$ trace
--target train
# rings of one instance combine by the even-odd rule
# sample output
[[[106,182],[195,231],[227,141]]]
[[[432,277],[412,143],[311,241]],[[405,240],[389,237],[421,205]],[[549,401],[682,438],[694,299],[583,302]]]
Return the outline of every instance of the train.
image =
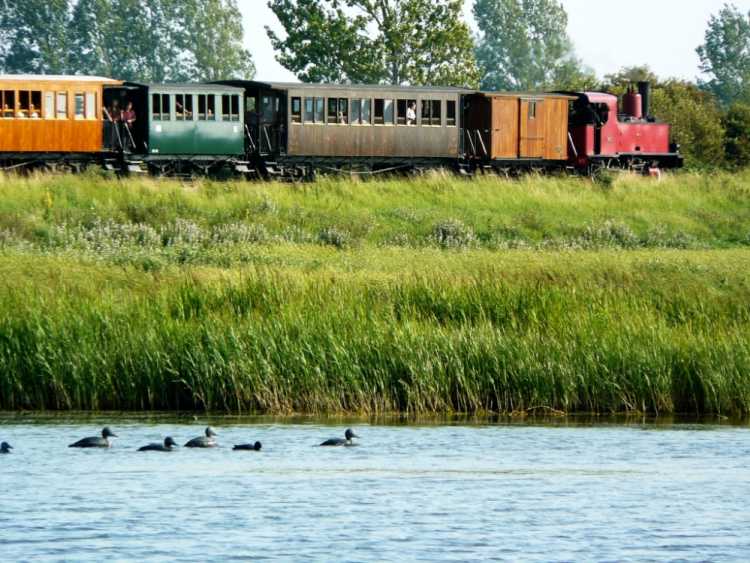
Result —
[[[650,85],[644,81],[621,97],[599,92],[556,92],[538,93],[492,92],[463,88],[264,82],[252,80],[227,80],[208,83],[146,84],[92,76],[0,75],[0,170],[80,170],[94,165],[121,174],[151,174],[173,176],[213,175],[265,179],[307,179],[319,173],[350,174],[411,173],[437,168],[451,169],[461,174],[495,173],[509,175],[527,171],[571,171],[590,174],[613,167],[648,172],[682,167],[680,147],[671,141],[671,127],[650,115]],[[127,124],[116,118],[128,106],[133,109]]]

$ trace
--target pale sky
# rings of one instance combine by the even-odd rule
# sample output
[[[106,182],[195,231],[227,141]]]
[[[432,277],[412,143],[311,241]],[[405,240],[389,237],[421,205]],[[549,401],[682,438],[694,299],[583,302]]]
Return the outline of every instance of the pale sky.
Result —
[[[695,48],[703,43],[706,25],[710,15],[718,12],[727,0],[561,0],[569,16],[569,34],[573,40],[579,57],[600,76],[615,72],[624,66],[647,64],[660,76],[695,79],[699,73]],[[273,49],[264,31],[265,24],[277,30],[281,27],[264,0],[237,0],[244,18],[246,44],[254,58],[257,79],[271,81],[296,80],[294,76],[275,61]],[[750,0],[733,0],[734,5],[746,13],[750,12]],[[474,0],[466,0],[465,15],[474,28],[471,10]]]

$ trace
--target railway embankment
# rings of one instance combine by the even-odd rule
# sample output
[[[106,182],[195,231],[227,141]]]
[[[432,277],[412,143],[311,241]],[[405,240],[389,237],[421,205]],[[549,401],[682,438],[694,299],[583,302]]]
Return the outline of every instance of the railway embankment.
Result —
[[[119,181],[94,175],[0,177],[0,409],[88,409],[386,413],[475,412],[625,412],[747,415],[750,405],[750,174],[680,174],[658,182],[626,175],[601,184],[570,178],[482,179],[470,181],[439,175],[409,180],[349,181],[324,179],[312,184],[183,183],[145,179]]]

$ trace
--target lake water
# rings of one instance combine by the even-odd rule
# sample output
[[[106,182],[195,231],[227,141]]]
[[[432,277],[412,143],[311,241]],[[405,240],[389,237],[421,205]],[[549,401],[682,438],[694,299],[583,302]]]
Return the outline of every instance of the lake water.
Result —
[[[137,453],[137,447],[172,434],[180,444],[201,434],[208,420],[110,417],[106,421],[119,436],[111,450],[78,450],[65,447],[80,437],[98,434],[105,421],[99,418],[51,418],[0,414],[0,438],[16,447],[11,455],[0,455],[0,557],[3,561],[30,560],[114,561],[119,560],[209,561],[220,560],[385,561],[481,560],[540,561],[638,560],[739,561],[750,559],[750,427],[703,424],[581,424],[565,419],[547,424],[453,422],[433,425],[374,425],[366,422],[211,418],[221,447],[209,450]],[[350,425],[361,435],[358,448],[315,448],[325,438],[340,435]],[[263,442],[263,452],[233,452],[230,445],[258,440]]]

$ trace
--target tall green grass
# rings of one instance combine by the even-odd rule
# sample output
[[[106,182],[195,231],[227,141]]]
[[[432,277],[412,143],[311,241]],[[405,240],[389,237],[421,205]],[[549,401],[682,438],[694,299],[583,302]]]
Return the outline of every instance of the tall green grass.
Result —
[[[569,412],[750,413],[750,171],[733,175],[676,174],[661,182],[626,175],[605,186],[574,178],[481,179],[469,181],[438,174],[415,180],[392,179],[364,182],[325,179],[306,185],[118,180],[97,176],[0,176],[0,409],[195,409],[237,412],[528,412],[546,408]]]
[[[746,414],[750,411],[750,251],[682,251],[518,252],[361,249],[332,252],[332,260],[317,268],[305,263],[246,268],[170,267],[154,272],[63,257],[7,256],[0,261],[0,409],[197,409],[243,412],[522,412],[544,409],[606,413],[623,411]],[[346,259],[359,254],[366,265],[351,268]]]

